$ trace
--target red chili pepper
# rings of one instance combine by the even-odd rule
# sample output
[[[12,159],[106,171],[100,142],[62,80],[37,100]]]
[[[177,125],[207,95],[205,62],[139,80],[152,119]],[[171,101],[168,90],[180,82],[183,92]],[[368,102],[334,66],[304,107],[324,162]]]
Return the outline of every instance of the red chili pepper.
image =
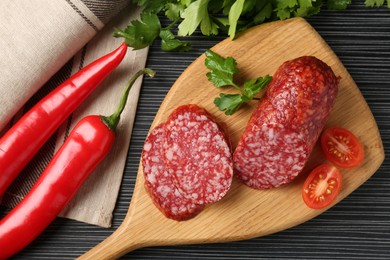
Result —
[[[129,82],[122,96],[121,101],[115,113],[108,117],[95,115],[85,117],[76,125],[65,142],[54,156],[53,158],[30,191],[23,200],[0,221],[0,259],[7,259],[21,250],[31,242],[50,224],[66,205],[84,181],[103,159],[109,151],[115,139],[115,131],[126,103],[127,97],[131,87],[137,78],[144,74],[149,74],[152,78],[155,72],[147,68],[136,73]]]
[[[127,46],[124,42],[120,47],[90,64],[79,71],[55,89],[39,102],[31,109],[9,130],[5,134],[0,140],[0,196],[4,193],[7,188],[43,145],[65,120],[88,96],[120,63],[123,59],[127,50]]]

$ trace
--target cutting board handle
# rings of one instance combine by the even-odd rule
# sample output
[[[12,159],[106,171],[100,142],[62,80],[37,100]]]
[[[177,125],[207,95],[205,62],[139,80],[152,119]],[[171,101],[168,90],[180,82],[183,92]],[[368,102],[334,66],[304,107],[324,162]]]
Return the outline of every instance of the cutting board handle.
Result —
[[[78,259],[82,260],[87,259],[93,260],[100,259],[98,260],[109,259],[117,259],[129,252],[137,249],[142,247],[136,234],[128,231],[130,229],[122,228],[123,224],[113,233],[107,238],[99,244],[78,258]]]

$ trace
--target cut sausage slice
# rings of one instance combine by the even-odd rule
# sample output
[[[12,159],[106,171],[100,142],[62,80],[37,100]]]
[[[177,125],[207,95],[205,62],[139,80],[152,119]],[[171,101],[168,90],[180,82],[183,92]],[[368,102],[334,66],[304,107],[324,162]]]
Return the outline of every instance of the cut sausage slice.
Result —
[[[142,153],[142,163],[145,180],[145,187],[148,193],[159,210],[167,217],[179,221],[191,219],[201,212],[204,207],[205,206],[196,204],[182,195],[175,186],[170,176],[169,175],[164,163],[163,151],[164,139],[164,124],[161,124],[153,129],[146,139]]]
[[[208,204],[213,203],[221,199],[227,192],[231,185],[233,173],[233,164],[232,155],[229,143],[224,133],[208,112],[197,105],[190,104],[179,107],[169,116],[165,129],[165,138],[164,155],[166,165],[178,189],[186,198],[190,199],[197,204]]]

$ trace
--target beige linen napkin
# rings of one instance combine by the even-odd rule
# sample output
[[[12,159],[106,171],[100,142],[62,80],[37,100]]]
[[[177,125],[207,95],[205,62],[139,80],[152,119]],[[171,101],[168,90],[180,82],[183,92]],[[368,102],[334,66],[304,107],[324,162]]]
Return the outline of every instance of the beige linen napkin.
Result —
[[[114,27],[124,28],[130,21],[138,17],[140,11],[128,1],[122,0],[32,0],[28,1],[14,0],[1,0],[0,5],[1,14],[0,19],[0,105],[0,130],[6,131],[28,108],[71,75],[94,60],[118,47],[123,40],[112,37]],[[123,173],[142,79],[139,79],[133,87],[118,129],[116,142],[109,155],[87,181],[64,211],[61,216],[105,227],[111,226],[112,214],[118,194]],[[118,67],[72,115],[44,146],[13,183],[4,196],[2,203],[9,207],[15,206],[29,190],[77,121],[87,114],[97,114],[110,115],[115,109],[127,81],[137,71],[145,66],[148,49],[136,51],[129,48],[126,57]]]

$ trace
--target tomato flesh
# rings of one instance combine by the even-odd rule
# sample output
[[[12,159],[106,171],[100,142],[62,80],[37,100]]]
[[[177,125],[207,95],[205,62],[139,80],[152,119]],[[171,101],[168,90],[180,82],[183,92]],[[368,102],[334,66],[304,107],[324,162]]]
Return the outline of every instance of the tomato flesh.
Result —
[[[328,164],[322,164],[314,169],[309,175],[305,181],[303,187],[302,192],[302,196],[305,203],[308,207],[315,209],[321,209],[326,207],[330,205],[336,198],[340,191],[342,180],[341,174],[337,168],[332,165]]]
[[[344,168],[352,168],[358,166],[363,160],[364,155],[364,151],[363,147],[361,143],[355,136],[355,135],[346,129],[333,127],[334,128],[329,128],[324,131],[321,136],[321,147],[324,152],[326,157],[330,162],[339,167]]]

